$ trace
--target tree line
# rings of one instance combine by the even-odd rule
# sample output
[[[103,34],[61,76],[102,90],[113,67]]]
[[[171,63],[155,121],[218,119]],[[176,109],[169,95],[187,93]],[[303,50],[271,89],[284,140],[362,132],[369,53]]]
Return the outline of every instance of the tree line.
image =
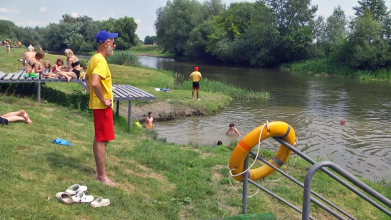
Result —
[[[137,26],[133,18],[127,17],[116,19],[111,18],[103,21],[94,21],[91,17],[85,16],[73,17],[65,13],[58,24],[52,23],[44,27],[37,27],[33,28],[27,27],[23,28],[15,25],[12,21],[0,20],[0,40],[9,39],[12,41],[21,41],[23,45],[27,46],[30,44],[36,45],[41,44],[45,50],[63,52],[66,48],[70,48],[77,53],[87,53],[96,50],[95,35],[101,30],[120,33],[116,40],[116,48],[120,50],[126,50],[133,46],[138,44],[140,40],[135,33]]]
[[[221,0],[208,0],[202,3],[195,0],[169,0],[164,7],[160,7],[156,12],[157,16],[155,23],[157,44],[166,52],[172,53],[177,57],[192,60],[211,60],[225,63],[265,67],[276,67],[282,64],[317,58],[325,58],[331,63],[341,64],[356,69],[367,69],[371,70],[387,67],[391,64],[390,48],[391,38],[391,17],[384,0],[359,0],[357,6],[353,7],[356,14],[348,19],[340,6],[336,7],[332,15],[327,18],[320,16],[316,18],[317,6],[311,4],[311,0],[258,0],[253,3],[244,2],[230,4],[228,8]]]

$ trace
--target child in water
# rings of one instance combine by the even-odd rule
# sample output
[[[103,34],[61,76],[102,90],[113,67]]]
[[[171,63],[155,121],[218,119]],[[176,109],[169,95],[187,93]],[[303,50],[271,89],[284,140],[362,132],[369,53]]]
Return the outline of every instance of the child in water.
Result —
[[[153,112],[148,112],[148,117],[146,118],[144,123],[146,128],[149,129],[153,129],[154,127],[154,119],[152,113]]]
[[[227,130],[226,135],[237,136],[235,135],[240,136],[241,136],[241,135],[237,129],[235,128],[234,123],[230,123],[229,125],[229,129]]]

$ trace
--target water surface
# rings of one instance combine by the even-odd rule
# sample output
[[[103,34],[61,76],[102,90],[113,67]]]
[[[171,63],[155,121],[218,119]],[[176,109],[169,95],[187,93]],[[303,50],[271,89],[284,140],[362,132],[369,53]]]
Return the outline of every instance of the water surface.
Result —
[[[243,136],[266,121],[284,121],[293,127],[299,140],[299,149],[313,158],[320,157],[326,160],[330,160],[353,173],[371,180],[378,180],[382,178],[390,179],[391,157],[391,127],[390,123],[391,115],[391,85],[387,82],[361,82],[357,80],[338,77],[320,77],[303,74],[294,74],[278,70],[230,67],[226,66],[202,65],[186,62],[178,62],[172,59],[141,56],[138,60],[144,65],[183,73],[187,77],[192,71],[195,65],[199,66],[203,77],[254,90],[261,90],[270,91],[272,97],[269,101],[239,100],[233,100],[221,113],[200,117],[187,117],[164,122],[156,122],[155,128],[160,138],[165,138],[169,142],[181,144],[196,143],[207,145],[215,145],[219,139],[225,144],[241,139],[224,135],[228,128],[229,123],[233,122]],[[262,146],[274,150],[278,148],[279,144],[273,140],[264,142]],[[343,118],[346,122],[345,127],[339,124]],[[202,80],[200,94],[202,99]]]

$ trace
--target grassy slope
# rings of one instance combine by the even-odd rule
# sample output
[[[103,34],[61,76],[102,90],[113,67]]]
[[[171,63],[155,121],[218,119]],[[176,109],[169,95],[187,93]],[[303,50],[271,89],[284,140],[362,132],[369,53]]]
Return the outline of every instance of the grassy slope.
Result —
[[[227,164],[232,150],[224,146],[215,147],[201,146],[180,146],[154,140],[155,135],[135,126],[129,133],[126,129],[127,119],[119,117],[115,119],[116,140],[110,143],[107,152],[107,173],[119,186],[115,188],[110,188],[93,179],[95,166],[92,150],[93,122],[90,113],[77,111],[50,103],[37,103],[32,99],[0,95],[0,113],[23,109],[29,113],[34,123],[30,126],[23,123],[12,123],[7,126],[0,126],[1,141],[0,152],[0,218],[5,219],[164,219],[202,219],[238,215],[241,210],[241,195],[234,191],[229,182]],[[384,215],[330,179],[318,173],[314,178],[313,187],[326,198],[332,200],[351,213],[358,219],[386,219]],[[94,209],[85,204],[63,205],[54,198],[55,193],[63,191],[75,182],[89,186],[89,194],[110,199],[112,204],[105,208]],[[248,201],[248,213],[272,212],[280,219],[300,219],[298,214],[262,192]],[[264,186],[301,208],[302,189],[283,179],[273,182],[262,182]],[[302,182],[309,165],[302,160],[290,159],[284,169],[289,170],[295,162],[295,168],[289,173]],[[370,184],[386,196],[391,199],[390,183]],[[328,219],[332,217],[318,208],[312,207],[312,214],[319,219]],[[51,141],[58,137],[66,139],[75,145],[71,147],[52,144]],[[124,82],[132,81],[131,76],[127,79],[119,73],[123,67],[113,65]],[[232,182],[236,188],[240,190],[240,183]],[[279,174],[272,174],[272,179],[280,178]],[[250,187],[250,194],[256,191],[254,187]],[[132,69],[134,75],[139,69]],[[270,152],[265,152],[267,157],[271,156]],[[68,86],[67,84],[53,83]]]

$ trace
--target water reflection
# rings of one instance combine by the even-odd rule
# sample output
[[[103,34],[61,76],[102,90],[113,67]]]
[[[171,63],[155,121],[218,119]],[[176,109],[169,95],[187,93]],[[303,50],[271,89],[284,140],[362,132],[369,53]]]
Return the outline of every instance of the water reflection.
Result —
[[[193,117],[181,118],[165,122],[157,122],[155,128],[161,138],[166,138],[168,142],[181,144],[186,143],[197,143],[214,146],[219,139],[226,145],[241,138],[227,137],[225,133],[230,122],[235,123],[235,127],[244,135],[267,120],[272,121],[278,120],[287,122],[295,129],[299,142],[299,148],[313,158],[320,157],[326,160],[332,160],[344,168],[368,179],[390,178],[391,158],[390,134],[391,102],[389,96],[391,89],[389,83],[375,82],[363,83],[355,80],[336,77],[319,77],[300,74],[293,74],[278,70],[272,70],[206,65],[183,62],[177,62],[171,59],[148,57],[140,57],[138,61],[147,66],[180,72],[187,76],[191,72],[195,65],[199,66],[204,77],[250,89],[270,91],[273,99],[265,101],[234,100],[220,113],[203,117]],[[263,143],[263,147],[275,150],[279,146],[276,142],[270,141]],[[346,126],[340,126],[341,118],[346,120]],[[202,81],[201,83],[201,97],[202,95]]]

